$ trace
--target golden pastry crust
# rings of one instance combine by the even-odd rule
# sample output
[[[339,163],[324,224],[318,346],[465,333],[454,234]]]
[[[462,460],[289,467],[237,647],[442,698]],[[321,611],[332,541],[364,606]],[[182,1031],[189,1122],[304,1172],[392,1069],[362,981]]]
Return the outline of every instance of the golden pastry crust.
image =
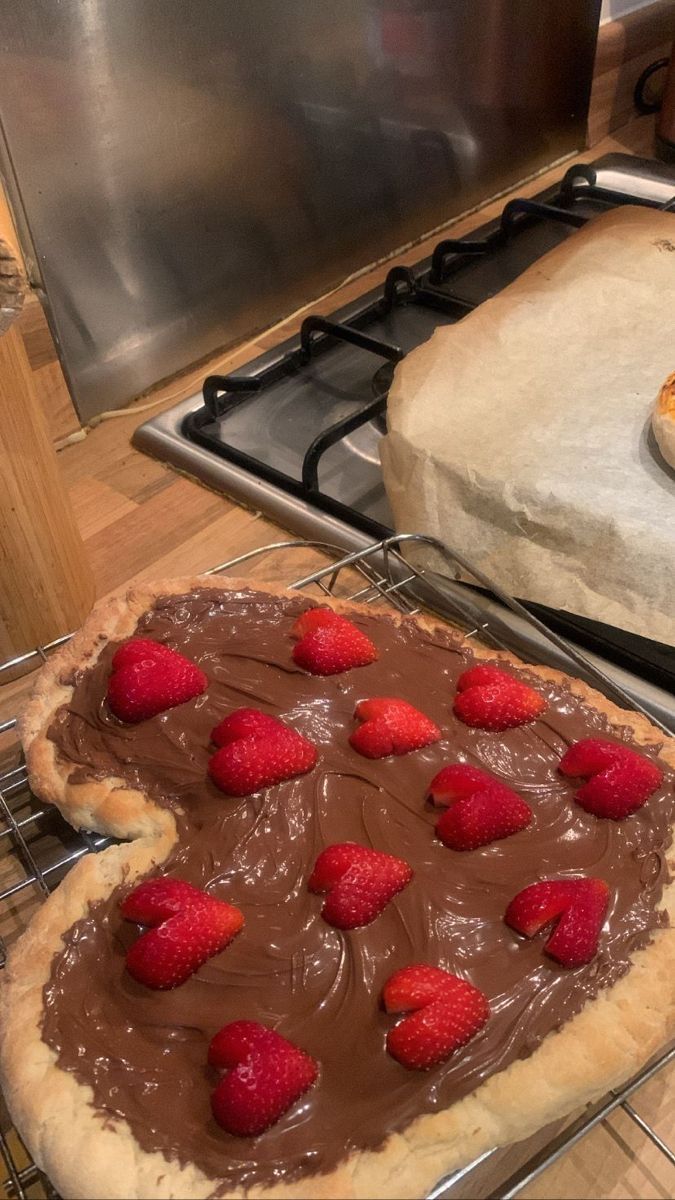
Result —
[[[206,1197],[218,1190],[218,1183],[197,1169],[142,1150],[126,1123],[107,1120],[94,1108],[92,1090],[58,1067],[55,1053],[41,1038],[43,991],[64,933],[124,880],[129,881],[165,860],[176,838],[174,819],[140,792],[111,779],[85,785],[71,779],[75,769],[60,762],[46,732],[57,709],[73,695],[73,671],[94,663],[107,642],[131,636],[140,617],[160,595],[180,594],[198,587],[253,588],[279,595],[299,594],[245,580],[197,576],[135,588],[98,605],[80,633],[45,666],[20,724],[32,783],[39,794],[57,805],[71,823],[136,839],[83,859],[44,905],[12,951],[1,988],[0,1071],[10,1111],[35,1160],[65,1197]],[[632,1075],[675,1032],[675,928],[658,929],[651,944],[634,955],[630,973],[600,994],[558,1032],[550,1034],[528,1059],[517,1061],[446,1111],[417,1118],[401,1133],[392,1134],[381,1151],[353,1154],[330,1173],[268,1188],[217,1192],[224,1197],[282,1197],[292,1200],[404,1198],[425,1195],[442,1174],[469,1162],[486,1149],[521,1138],[602,1095]],[[562,681],[617,726],[630,725],[639,744],[661,745],[664,736],[643,717],[618,708],[582,682],[547,668],[527,667],[542,679]],[[525,666],[513,656],[472,645],[473,652]],[[665,890],[662,903],[675,923],[675,884]],[[659,753],[675,767],[675,739],[669,739]],[[346,612],[365,607],[337,601],[332,606]],[[437,627],[443,623],[418,616],[419,625]]]
[[[675,468],[675,371],[665,381],[659,393],[652,416],[652,428],[661,453],[670,466]]]

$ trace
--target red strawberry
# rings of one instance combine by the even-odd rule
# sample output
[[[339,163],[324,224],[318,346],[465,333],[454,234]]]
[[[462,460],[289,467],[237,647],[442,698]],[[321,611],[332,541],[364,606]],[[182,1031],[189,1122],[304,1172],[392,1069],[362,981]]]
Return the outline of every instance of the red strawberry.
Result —
[[[240,909],[208,896],[202,904],[184,909],[142,935],[129,950],[126,957],[126,969],[138,982],[155,989],[171,989],[183,983],[209,959],[223,950],[241,929],[244,919]]]
[[[214,727],[211,733],[211,741],[220,747],[245,737],[272,735],[288,729],[283,722],[254,708],[240,708],[227,716]]]
[[[495,667],[485,664],[471,668],[460,676],[457,683],[458,693],[455,698],[453,708],[455,715],[467,725],[493,731],[500,731],[532,721],[546,709],[546,700],[534,689]]]
[[[517,894],[509,904],[504,918],[507,923],[518,932],[531,938],[545,926],[560,916],[569,906],[577,891],[578,879],[568,880],[544,881],[532,884]]]
[[[585,810],[599,817],[620,820],[630,815],[643,806],[662,781],[662,775],[658,768],[637,756],[634,760],[620,760],[591,779],[576,792],[575,801]]]
[[[472,795],[489,780],[495,782],[482,769],[463,763],[456,763],[442,768],[436,775],[429,786],[428,799],[435,807],[446,807],[456,801]]]
[[[221,1069],[227,1069],[237,1066],[243,1058],[256,1051],[263,1052],[270,1049],[277,1049],[285,1044],[285,1039],[275,1031],[257,1022],[250,1020],[237,1020],[226,1025],[212,1038],[208,1051],[208,1065]]]
[[[517,682],[512,675],[500,668],[488,663],[479,663],[463,672],[457,680],[457,691],[461,692],[473,687],[494,686],[503,686],[507,683]]]
[[[112,659],[111,666],[113,671],[142,662],[153,662],[171,660],[176,652],[163,644],[150,639],[142,638],[132,638],[118,647]]]
[[[314,607],[306,610],[295,620],[290,632],[290,636],[296,639],[302,639],[307,634],[321,627],[332,625],[343,625],[347,618],[327,607]]]
[[[527,827],[532,819],[531,809],[519,795],[485,772],[464,764],[453,764],[441,770],[432,781],[430,789],[437,805],[445,802],[449,806],[436,823],[436,834],[445,845],[457,851],[468,851],[509,836]]]
[[[118,648],[113,659],[113,671],[108,682],[107,699],[109,708],[118,719],[128,723],[136,723],[150,718],[167,709],[180,705],[204,692],[208,684],[207,676],[192,662],[177,652],[147,639],[133,639]]]
[[[270,735],[244,737],[223,746],[210,759],[208,769],[211,780],[226,794],[234,796],[246,796],[283,781],[308,772],[315,765],[317,757],[316,748],[306,739],[290,729],[282,728]]]
[[[228,1024],[216,1034],[209,1048],[210,1065],[229,1068],[212,1095],[211,1101],[214,1118],[226,1131],[235,1136],[254,1136],[261,1133],[278,1120],[316,1081],[319,1066],[310,1056],[279,1034],[255,1022],[243,1020]]]
[[[366,757],[379,758],[391,755],[401,755],[422,748],[439,740],[442,732],[429,718],[404,700],[393,698],[375,698],[358,702],[354,715],[364,723],[352,733],[349,740],[353,748]]]
[[[368,665],[378,659],[378,653],[372,641],[345,617],[328,609],[319,608],[307,610],[293,625],[292,636],[302,636],[293,649],[293,659],[302,668],[312,674],[325,676],[340,673],[356,667]]]
[[[181,911],[204,904],[212,899],[207,893],[185,881],[165,876],[161,876],[144,881],[134,888],[121,903],[120,910],[125,919],[150,927],[156,926]]]
[[[349,869],[357,863],[372,861],[373,852],[370,848],[351,842],[333,844],[322,851],[316,860],[313,871],[308,882],[308,889],[315,893],[328,892],[340,881]]]
[[[423,964],[403,968],[392,975],[383,989],[383,1001],[387,1012],[409,1012],[413,1014],[395,1025],[387,1034],[387,1050],[403,1065],[412,1069],[427,1069],[444,1061],[457,1049],[473,1038],[485,1024],[490,1014],[488,1001],[482,992],[469,983],[444,970]]]
[[[574,743],[568,748],[559,765],[559,769],[565,776],[577,776],[587,778],[603,770],[613,764],[623,752],[631,753],[627,747],[599,738],[587,738]]]
[[[327,847],[318,857],[308,883],[309,891],[328,894],[321,911],[324,919],[336,928],[353,929],[371,923],[394,897],[410,882],[413,872],[408,863],[391,855],[352,843],[341,843]]]
[[[457,977],[444,969],[426,964],[415,964],[397,970],[389,978],[382,991],[382,1000],[385,1010],[389,1013],[398,1013],[417,1010],[428,1004],[441,999],[446,995],[454,993]]]
[[[556,928],[545,944],[546,952],[566,967],[575,967],[588,963],[597,953],[600,934],[609,902],[610,892],[605,881],[595,878],[576,878],[561,880],[548,880],[532,884],[517,894],[508,906],[504,918],[507,924],[527,937],[531,937],[553,921],[557,921]]]
[[[585,810],[597,816],[617,820],[623,819],[639,809],[660,785],[663,779],[662,771],[647,758],[628,747],[597,738],[588,738],[573,744],[562,758],[558,769],[566,776],[577,776],[589,779],[576,793],[575,800]]]

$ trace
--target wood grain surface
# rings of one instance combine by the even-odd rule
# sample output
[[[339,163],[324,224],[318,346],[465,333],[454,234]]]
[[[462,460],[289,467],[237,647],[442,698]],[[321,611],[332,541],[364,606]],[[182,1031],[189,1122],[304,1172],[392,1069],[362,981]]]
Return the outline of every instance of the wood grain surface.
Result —
[[[33,382],[36,394],[46,418],[51,439],[58,445],[62,440],[80,428],[80,423],[70,395],[44,311],[35,292],[28,290],[18,324],[18,331],[23,341],[29,365],[34,377]],[[21,251],[9,204],[0,179],[0,236],[12,249],[19,261],[23,262]]]
[[[0,240],[0,456],[2,463],[0,479],[0,661],[23,653],[39,642],[47,642],[68,632],[74,624],[83,620],[94,598],[93,580],[35,388],[22,337],[16,326],[23,299],[23,284],[18,264],[4,241]]]
[[[675,0],[657,0],[653,3],[600,27],[594,67],[594,75],[588,119],[588,145],[594,147],[599,140],[631,119],[635,111],[633,97],[635,85],[642,71],[654,61],[670,55],[672,42],[675,35]]]

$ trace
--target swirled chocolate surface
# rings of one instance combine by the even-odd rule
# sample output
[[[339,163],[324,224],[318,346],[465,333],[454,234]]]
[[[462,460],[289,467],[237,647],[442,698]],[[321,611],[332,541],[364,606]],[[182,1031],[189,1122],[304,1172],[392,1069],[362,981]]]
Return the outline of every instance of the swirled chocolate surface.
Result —
[[[549,698],[548,711],[533,724],[499,734],[468,729],[451,713],[456,678],[474,659],[450,631],[424,632],[409,618],[399,626],[388,617],[358,616],[354,621],[376,642],[381,657],[373,665],[328,678],[307,676],[292,663],[289,630],[307,598],[280,599],[256,592],[203,589],[190,595],[163,598],[139,621],[138,632],[181,650],[200,665],[211,681],[204,696],[135,726],[123,726],[109,714],[104,699],[114,645],[108,645],[96,666],[77,675],[72,702],[58,713],[49,732],[63,759],[80,765],[80,776],[119,775],[176,811],[180,837],[163,869],[241,907],[246,921],[242,935],[182,986],[170,992],[150,991],[125,973],[124,953],[139,931],[119,916],[120,889],[67,932],[45,990],[44,1040],[57,1052],[60,1066],[91,1087],[100,1112],[126,1120],[140,1146],[184,1163],[193,1162],[222,1186],[253,1186],[330,1169],[353,1150],[376,1149],[420,1114],[442,1110],[534,1047],[628,969],[631,954],[663,919],[658,912],[674,810],[672,776],[638,813],[621,823],[597,819],[573,804],[574,784],[557,774],[558,760],[571,741],[609,729],[605,718],[566,689],[523,674]],[[320,1080],[278,1123],[254,1140],[224,1134],[211,1117],[209,1097],[217,1076],[205,1065],[208,1041],[223,1024],[242,1017],[272,1025],[320,1061]],[[394,1019],[379,1009],[380,989],[394,969],[421,960],[466,976],[489,996],[493,1016],[478,1037],[444,1064],[427,1072],[406,1071],[385,1052],[385,1034]],[[210,728],[227,713],[244,704],[282,718],[319,746],[319,763],[311,773],[244,800],[226,798],[207,779]],[[539,878],[579,873],[600,876],[613,893],[598,956],[586,967],[566,971],[543,953],[544,934],[528,942],[508,929],[501,918],[514,893]],[[425,788],[440,766],[460,759],[486,768],[522,794],[534,811],[531,828],[471,853],[450,852],[434,836],[435,811],[425,804]],[[328,926],[319,915],[323,898],[309,894],[305,883],[318,852],[331,842],[353,840],[403,857],[415,868],[414,880],[371,925],[345,934]],[[429,715],[443,730],[443,742],[406,756],[371,762],[348,746],[356,701],[374,695],[400,695]],[[617,735],[632,744],[629,727]]]

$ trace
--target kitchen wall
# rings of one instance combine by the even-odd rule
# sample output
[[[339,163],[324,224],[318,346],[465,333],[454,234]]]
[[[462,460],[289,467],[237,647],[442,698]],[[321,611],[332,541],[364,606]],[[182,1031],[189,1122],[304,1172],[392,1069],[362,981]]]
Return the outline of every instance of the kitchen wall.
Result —
[[[601,11],[601,24],[618,19],[638,9],[646,7],[653,4],[654,0],[603,0]]]
[[[43,289],[79,412],[83,419],[125,401],[188,364],[269,324],[352,273],[583,143],[600,0],[350,0],[246,0],[143,0],[60,0],[5,0],[0,28],[0,117],[6,141],[4,169],[34,285]]]

